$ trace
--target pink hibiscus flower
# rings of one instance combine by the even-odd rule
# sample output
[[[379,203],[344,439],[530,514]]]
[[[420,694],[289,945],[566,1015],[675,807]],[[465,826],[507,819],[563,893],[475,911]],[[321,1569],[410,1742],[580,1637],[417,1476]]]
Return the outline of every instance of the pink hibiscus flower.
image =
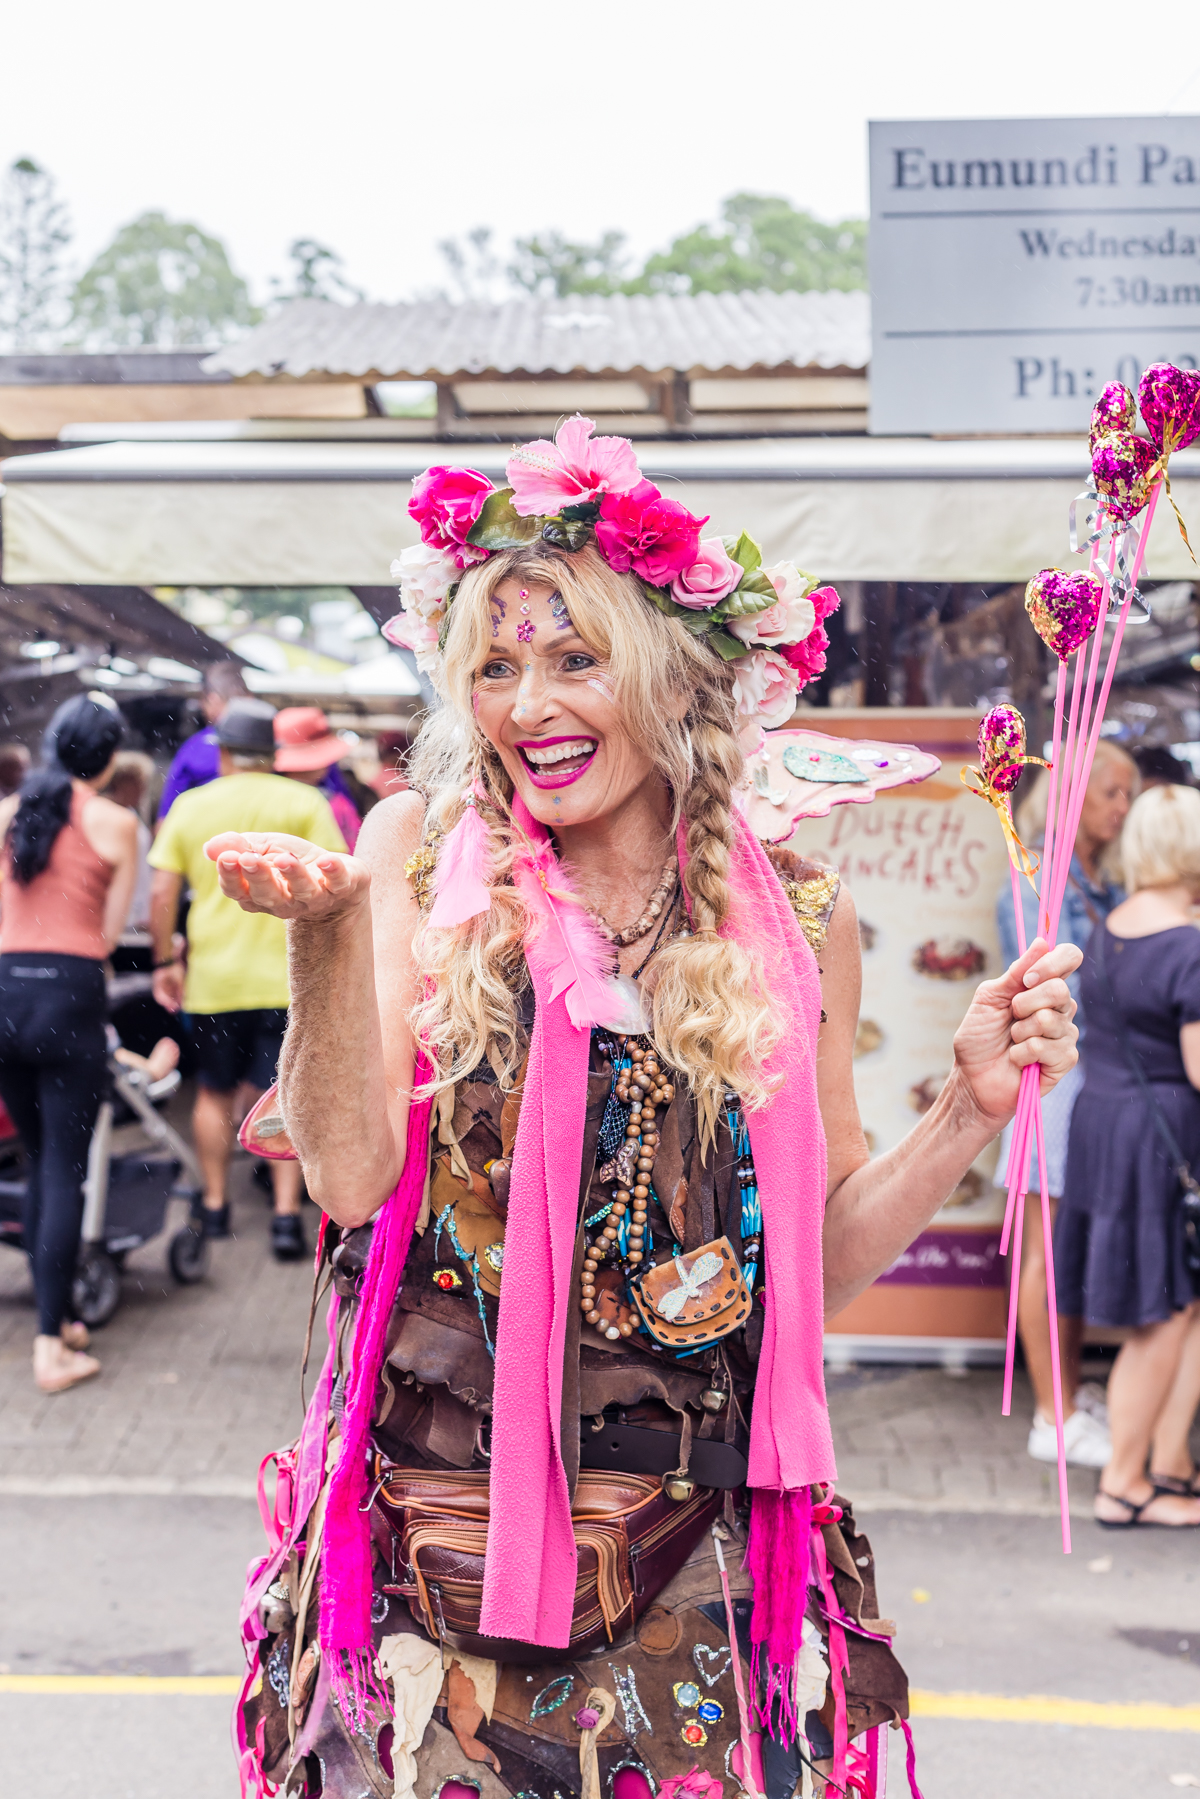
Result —
[[[780,646],[779,652],[799,678],[802,687],[824,673],[829,639],[819,619],[806,638],[795,644]],[[819,593],[833,593],[833,589],[823,589],[808,597],[815,602]]]
[[[602,493],[627,493],[642,480],[633,445],[622,437],[593,437],[595,422],[578,414],[561,425],[553,442],[539,439],[517,449],[506,465],[506,476],[513,490],[513,508],[521,516],[557,515],[566,505],[584,502]]]
[[[651,482],[642,479],[631,491],[605,494],[595,532],[603,555],[617,573],[633,571],[653,585],[664,586],[695,564],[700,541],[699,532],[708,519],[696,519],[680,502],[665,498]]]
[[[429,468],[415,479],[408,510],[420,529],[423,541],[452,558],[461,570],[487,559],[488,551],[467,544],[467,538],[493,488],[492,483],[478,471],[437,465]]]

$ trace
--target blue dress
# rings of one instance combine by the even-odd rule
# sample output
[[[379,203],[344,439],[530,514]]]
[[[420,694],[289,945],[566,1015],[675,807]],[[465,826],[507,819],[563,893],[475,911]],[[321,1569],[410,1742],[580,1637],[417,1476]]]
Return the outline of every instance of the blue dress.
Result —
[[[1077,856],[1073,857],[1059,921],[1058,941],[1085,947],[1098,920],[1105,917],[1125,897],[1119,887],[1091,882]],[[1068,1137],[1073,1107],[1083,1084],[1082,1066],[1078,1063],[1041,1102],[1049,1195],[1059,1198],[1064,1189]],[[1004,888],[997,901],[997,928],[1006,967],[1018,956],[1018,948],[1010,888]],[[1020,881],[1027,943],[1036,935],[1039,900],[1027,880]],[[1012,1128],[1009,1124],[1002,1133],[1000,1155],[994,1178],[994,1184],[1007,1190]],[[1080,1033],[1081,1053],[1084,1034],[1084,1015],[1078,970],[1067,982],[1078,1009],[1075,1021]],[[1025,1191],[1038,1193],[1040,1185],[1035,1144],[1031,1144]]]
[[[1104,1326],[1140,1326],[1162,1321],[1195,1298],[1183,1260],[1179,1182],[1143,1094],[1122,1050],[1123,1037],[1137,1053],[1144,1074],[1192,1170],[1200,1170],[1200,1095],[1187,1079],[1179,1043],[1180,1027],[1200,1020],[1200,931],[1188,924],[1138,939],[1119,939],[1101,925],[1111,997],[1090,944],[1081,970],[1083,998],[1092,1021],[1083,1055],[1084,1083],[1072,1116],[1065,1186],[1054,1229],[1059,1311]]]

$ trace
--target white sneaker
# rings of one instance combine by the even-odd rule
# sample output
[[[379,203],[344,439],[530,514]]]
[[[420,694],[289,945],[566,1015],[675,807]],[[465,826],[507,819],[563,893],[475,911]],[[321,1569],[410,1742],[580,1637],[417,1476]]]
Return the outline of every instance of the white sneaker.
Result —
[[[1101,1469],[1110,1461],[1112,1452],[1110,1435],[1106,1427],[1085,1411],[1077,1410],[1066,1421],[1064,1427],[1064,1444],[1067,1462],[1072,1465]],[[1057,1459],[1057,1438],[1054,1422],[1045,1420],[1040,1413],[1036,1413],[1028,1438],[1028,1452],[1031,1458],[1046,1463],[1055,1463]]]
[[[1105,1388],[1095,1381],[1082,1384],[1074,1396],[1074,1405],[1077,1410],[1085,1412],[1107,1428],[1108,1424],[1108,1413]]]

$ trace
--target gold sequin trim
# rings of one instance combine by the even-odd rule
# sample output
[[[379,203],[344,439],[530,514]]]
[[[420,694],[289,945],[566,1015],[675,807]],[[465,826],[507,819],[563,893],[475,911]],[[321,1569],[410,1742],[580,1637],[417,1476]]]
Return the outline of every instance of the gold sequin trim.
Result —
[[[433,841],[422,844],[405,863],[404,871],[412,886],[419,907],[422,912],[427,911],[433,900],[433,879],[437,858],[437,845]]]
[[[820,954],[824,948],[830,920],[840,885],[840,874],[833,870],[801,882],[784,881],[783,886],[786,897],[814,954]]]

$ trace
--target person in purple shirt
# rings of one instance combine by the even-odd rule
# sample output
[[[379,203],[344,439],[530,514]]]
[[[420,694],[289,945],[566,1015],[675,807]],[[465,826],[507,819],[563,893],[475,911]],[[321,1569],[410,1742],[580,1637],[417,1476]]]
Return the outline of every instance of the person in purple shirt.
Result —
[[[180,793],[205,785],[216,778],[219,772],[219,750],[215,728],[232,700],[249,696],[239,665],[230,659],[210,664],[205,671],[201,704],[207,725],[185,741],[175,755],[163,787],[158,810],[158,823],[163,820]]]

